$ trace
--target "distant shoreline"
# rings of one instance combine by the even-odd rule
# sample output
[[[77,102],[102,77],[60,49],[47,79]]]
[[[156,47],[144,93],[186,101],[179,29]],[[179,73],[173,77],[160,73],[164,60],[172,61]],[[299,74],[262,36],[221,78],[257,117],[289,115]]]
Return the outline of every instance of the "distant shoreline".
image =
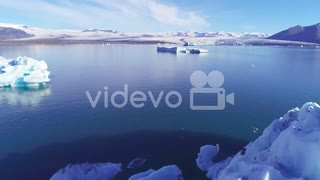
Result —
[[[44,39],[40,39],[38,40],[8,40],[0,41],[0,44],[151,44],[149,45],[156,44],[177,44],[175,43],[170,43],[163,41],[139,41],[123,40],[119,41],[101,40],[56,40]]]
[[[112,40],[108,39],[104,40],[68,40],[62,39],[64,40],[50,39],[36,39],[34,40],[0,40],[0,44],[35,44],[62,45],[66,45],[71,44],[69,45],[78,44],[127,44],[148,45],[169,44],[178,46],[183,45],[182,43],[178,43],[158,40],[130,40],[132,39],[124,40]],[[214,44],[210,45],[211,44],[198,44],[195,46],[282,46],[297,47],[302,46],[309,47],[320,48],[320,44],[304,42],[294,41],[287,41],[267,39],[254,39],[252,40],[248,40],[241,42],[243,44],[237,44],[231,41],[229,42],[218,43]]]

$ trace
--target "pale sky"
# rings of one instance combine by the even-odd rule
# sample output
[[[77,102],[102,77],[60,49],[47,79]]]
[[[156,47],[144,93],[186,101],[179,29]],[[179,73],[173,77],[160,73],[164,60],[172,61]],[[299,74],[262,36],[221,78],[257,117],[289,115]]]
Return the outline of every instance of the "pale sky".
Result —
[[[85,0],[81,1],[75,0],[11,0],[7,1],[0,1],[0,22],[20,24],[44,28],[57,29],[84,29],[93,28],[112,29],[124,32],[149,32],[172,31],[219,31],[242,32],[260,32],[272,34],[296,25],[312,25],[320,22],[320,1],[316,0],[295,1],[289,0],[267,0],[263,1],[251,0],[176,0]]]

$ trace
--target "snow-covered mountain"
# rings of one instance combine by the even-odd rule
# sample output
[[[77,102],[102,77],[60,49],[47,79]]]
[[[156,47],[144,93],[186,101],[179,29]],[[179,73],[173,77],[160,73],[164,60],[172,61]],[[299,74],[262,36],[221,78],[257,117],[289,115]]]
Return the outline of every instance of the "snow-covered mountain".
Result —
[[[165,43],[197,45],[287,45],[298,46],[302,45],[309,46],[317,46],[317,44],[301,42],[296,42],[281,40],[266,39],[270,36],[264,33],[250,32],[245,32],[239,33],[218,31],[220,32],[171,32],[149,33],[140,33],[120,32],[115,30],[101,29],[71,30],[60,30],[46,29],[15,24],[8,24],[0,23],[0,42],[21,42],[28,43],[26,42],[39,43],[146,43],[148,44]]]
[[[26,38],[34,36],[30,34],[29,34],[22,30],[9,27],[0,27],[0,40],[17,39],[22,38]]]
[[[215,44],[216,40],[227,39],[242,39],[261,38],[265,38],[269,35],[264,33],[246,32],[241,33],[225,32],[174,32],[152,33],[125,33],[119,32],[115,30],[97,29],[75,30],[60,30],[44,29],[35,27],[31,27],[23,25],[11,24],[6,24],[0,23],[0,28],[10,28],[14,34],[13,30],[20,32],[21,34],[25,34],[25,36],[14,36],[9,33],[3,34],[0,30],[0,35],[1,39],[19,41],[38,41],[42,40],[53,41],[99,41],[122,42],[156,42],[184,44],[184,43],[188,42],[196,44]]]
[[[112,30],[98,29],[87,29],[82,31],[83,32],[105,32],[112,33],[116,33],[119,31]]]

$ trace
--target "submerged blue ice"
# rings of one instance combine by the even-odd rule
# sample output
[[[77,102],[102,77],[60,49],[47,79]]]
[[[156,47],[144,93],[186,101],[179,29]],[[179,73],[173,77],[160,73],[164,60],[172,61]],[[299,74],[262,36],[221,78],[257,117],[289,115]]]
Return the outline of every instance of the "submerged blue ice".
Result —
[[[165,166],[158,170],[149,169],[149,170],[132,176],[128,179],[131,180],[183,180],[182,173],[178,166],[174,165],[168,165],[170,166]]]
[[[65,168],[61,169],[50,178],[50,180],[111,180],[114,176],[122,171],[122,167],[121,169],[122,164],[108,163],[101,163],[93,164],[86,163],[82,164],[69,165]]]
[[[38,87],[48,82],[50,82],[49,76],[50,72],[48,71],[48,67],[45,61],[40,61],[27,57],[18,57],[15,59],[6,59],[2,57],[0,57],[0,87]]]

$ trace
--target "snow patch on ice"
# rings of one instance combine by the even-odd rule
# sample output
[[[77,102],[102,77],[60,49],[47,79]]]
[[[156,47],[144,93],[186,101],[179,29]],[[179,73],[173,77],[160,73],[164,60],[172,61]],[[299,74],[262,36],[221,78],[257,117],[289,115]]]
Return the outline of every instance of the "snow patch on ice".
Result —
[[[308,179],[313,180],[320,179],[320,122],[320,106],[315,103],[306,103],[300,108],[295,108],[291,110],[282,117],[274,121],[266,128],[261,136],[257,140],[252,143],[248,144],[244,151],[237,154],[221,162],[214,162],[213,159],[219,152],[219,145],[214,146],[208,145],[201,147],[200,152],[196,161],[199,168],[203,171],[207,171],[207,177],[211,179],[223,180],[236,179],[268,179],[287,180]]]

